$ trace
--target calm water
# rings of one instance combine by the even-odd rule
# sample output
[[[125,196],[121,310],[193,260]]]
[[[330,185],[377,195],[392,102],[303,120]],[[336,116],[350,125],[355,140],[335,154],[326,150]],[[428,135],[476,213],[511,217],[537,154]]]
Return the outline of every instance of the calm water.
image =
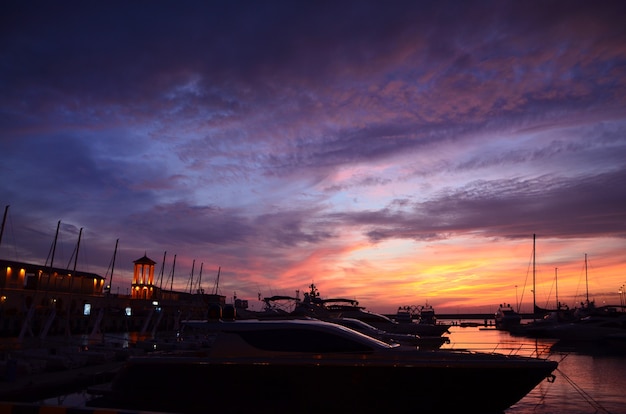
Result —
[[[578,348],[569,348],[565,351],[551,351],[554,340],[537,340],[521,337],[512,336],[506,332],[490,329],[482,329],[478,327],[463,328],[454,325],[450,330],[451,343],[445,347],[472,349],[489,352],[513,353],[525,355],[540,355],[559,362],[559,367],[555,372],[556,378],[554,382],[543,381],[523,399],[504,413],[509,414],[524,414],[535,413],[544,414],[565,413],[570,414],[611,413],[615,414],[626,413],[626,355],[617,355],[613,352],[604,352],[600,349],[582,350]],[[485,398],[489,398],[489,390],[485,389]]]
[[[554,382],[544,381],[519,402],[506,411],[505,414],[546,414],[565,413],[570,414],[611,413],[615,414],[626,413],[626,355],[604,354],[597,349],[593,352],[571,350],[555,352],[552,346],[556,341],[550,340],[537,340],[521,337],[512,336],[506,332],[480,327],[467,327],[453,326],[448,335],[452,342],[443,348],[461,348],[487,352],[494,352],[546,357],[559,363]],[[89,396],[85,392],[44,400],[45,405],[56,405],[81,407]],[[489,398],[490,390],[485,388],[485,398]]]

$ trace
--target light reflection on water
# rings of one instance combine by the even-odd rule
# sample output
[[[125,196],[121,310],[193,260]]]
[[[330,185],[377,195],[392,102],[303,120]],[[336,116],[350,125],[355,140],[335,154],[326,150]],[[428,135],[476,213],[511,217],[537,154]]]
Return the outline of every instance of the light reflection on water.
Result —
[[[557,341],[546,339],[534,339],[510,335],[506,332],[482,327],[467,327],[453,326],[450,330],[450,343],[441,348],[468,349],[485,352],[511,353],[521,355],[540,356],[559,362],[559,367],[555,372],[556,378],[554,382],[544,381],[519,402],[504,412],[508,414],[546,414],[560,413],[577,414],[600,413],[626,413],[626,394],[623,389],[626,382],[626,355],[604,354],[600,351],[591,353],[583,352],[573,348],[565,352],[551,352],[550,348]],[[485,389],[485,398],[488,398],[489,391]]]

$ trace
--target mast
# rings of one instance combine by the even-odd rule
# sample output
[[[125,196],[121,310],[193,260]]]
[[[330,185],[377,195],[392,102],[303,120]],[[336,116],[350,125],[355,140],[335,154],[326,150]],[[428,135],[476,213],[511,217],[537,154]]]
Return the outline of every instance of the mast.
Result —
[[[585,253],[585,272],[586,290],[586,302],[588,306],[590,304],[589,299],[588,280],[588,270],[587,253]]]
[[[50,279],[52,278],[53,264],[54,259],[55,255],[58,237],[60,226],[61,220],[59,220],[57,224],[57,227],[53,244],[52,249],[52,251],[50,263],[48,274],[48,282],[46,287],[49,289],[50,285]]]
[[[76,271],[77,265],[78,255],[79,251],[81,238],[83,229],[81,226],[79,233],[74,260],[73,271],[74,276]]]
[[[109,295],[111,293],[113,276],[115,263],[118,246],[119,239],[116,240],[116,241],[113,258],[112,259],[111,274],[108,286],[108,291]]]
[[[65,330],[68,337],[71,333],[71,320],[70,322],[71,314],[71,310],[70,312],[71,305],[72,291],[73,283],[76,277],[77,277],[76,272],[78,256],[82,234],[83,229],[81,226],[79,233],[74,260],[72,275],[69,285],[68,302],[66,310],[66,326]]]
[[[218,272],[214,289],[214,291],[213,293],[217,295],[218,293],[219,285],[219,281],[221,269],[221,265],[219,268],[218,266]]]
[[[536,243],[536,236],[537,235],[533,234],[533,315],[537,314],[536,313],[536,247],[535,249]]]
[[[177,255],[174,255],[172,271],[171,286],[170,290],[173,291],[173,283],[174,275],[176,260]]]
[[[58,222],[53,245],[51,249],[52,253],[50,264],[48,271],[48,280],[44,295],[45,300],[48,300],[47,296],[50,285],[50,279],[52,278],[53,270],[53,264],[61,221],[60,219]],[[28,310],[25,320],[24,320],[19,337],[20,342],[28,329],[30,334],[34,336],[32,330],[31,323],[36,306],[35,300],[33,302]],[[56,308],[52,307],[50,313],[46,322],[45,322],[40,334],[41,339],[45,338],[46,335],[51,323],[56,315]],[[39,289],[40,279],[38,279],[35,288],[36,293]]]
[[[82,234],[83,229],[81,226],[79,233],[74,260],[73,270],[72,273],[72,277],[70,280],[70,285],[69,290],[71,295],[72,290],[73,282],[76,277],[76,272],[78,256],[80,245]]]
[[[164,253],[162,265],[160,274],[159,289],[162,290],[162,286],[164,271],[165,264],[166,258],[166,251],[164,251]]]
[[[4,214],[3,216],[2,225],[0,229],[0,245],[1,247],[2,236],[3,236],[6,220],[9,207],[9,205],[6,205],[5,208]]]
[[[193,290],[193,280],[195,265],[195,258],[192,263],[192,268],[190,277],[190,281],[189,283],[190,289],[189,293],[191,294]]]
[[[557,312],[560,308],[560,303],[558,299],[558,277],[557,272],[558,268],[556,266],[555,268],[555,288],[556,302],[556,306]]]
[[[2,224],[0,230],[0,248],[1,246],[2,236],[4,231],[9,205],[6,205],[3,217]],[[2,285],[0,288],[0,295],[4,296],[4,290],[6,286],[6,277],[2,279]]]
[[[197,287],[197,293],[203,293],[201,287],[201,281],[203,265],[203,263],[202,261],[200,268],[199,277]]]

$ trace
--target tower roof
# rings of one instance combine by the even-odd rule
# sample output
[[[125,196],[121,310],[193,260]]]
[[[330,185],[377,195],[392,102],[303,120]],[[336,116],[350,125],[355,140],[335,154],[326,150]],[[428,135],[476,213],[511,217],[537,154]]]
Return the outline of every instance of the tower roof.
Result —
[[[149,259],[145,253],[144,256],[138,259],[133,262],[135,264],[145,264],[154,265],[157,263],[150,258]]]

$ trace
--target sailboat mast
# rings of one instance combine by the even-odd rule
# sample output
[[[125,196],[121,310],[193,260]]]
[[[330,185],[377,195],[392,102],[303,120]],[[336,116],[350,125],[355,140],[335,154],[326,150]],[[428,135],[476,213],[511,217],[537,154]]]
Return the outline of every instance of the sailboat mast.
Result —
[[[50,279],[52,278],[53,266],[54,258],[55,256],[58,237],[60,226],[61,220],[59,220],[57,224],[57,227],[53,244],[52,248],[51,259],[48,274],[48,282],[46,287],[49,288],[50,286]]]
[[[536,273],[535,266],[535,242],[536,236],[533,232],[533,316],[537,311],[537,291],[536,293],[537,287]]]
[[[588,270],[587,257],[587,253],[585,253],[585,271],[586,289],[586,303],[589,304],[589,299],[588,280]]]
[[[1,248],[1,244],[2,236],[4,231],[9,205],[6,205],[3,217],[2,224],[0,230],[0,246]],[[6,284],[6,278],[3,278],[3,282],[1,287],[0,288],[0,295],[4,297],[4,291]]]
[[[53,268],[53,263],[55,255],[58,237],[60,226],[61,221],[59,220],[57,224],[57,227],[54,240],[53,242],[52,251],[51,255],[50,268]]]
[[[221,269],[221,265],[219,268],[218,266],[218,272],[216,280],[214,287],[214,291],[213,293],[217,295],[219,290],[219,281]]]
[[[111,293],[113,276],[117,250],[118,249],[118,245],[119,239],[117,239],[116,242],[114,253],[112,261],[111,272],[110,278],[108,286],[109,288],[108,290],[109,294]]]
[[[78,241],[77,242],[76,251],[74,259],[73,272],[75,272],[77,267],[78,254],[79,252],[80,244],[83,228],[81,227],[79,231]]]
[[[160,275],[159,287],[162,291],[162,284],[163,280],[165,263],[166,259],[166,251],[164,251],[163,259],[162,264]]]
[[[558,298],[558,277],[557,273],[558,269],[559,268],[555,267],[555,286],[556,304],[556,309],[559,310],[560,306],[560,304]]]
[[[9,207],[9,205],[6,205],[3,217],[2,224],[0,230],[0,245],[1,247],[2,238],[4,231],[7,215]]]
[[[72,273],[72,277],[70,278],[68,298],[68,304],[66,308],[66,322],[65,331],[68,336],[71,334],[71,305],[70,307],[72,296],[72,291],[73,283],[77,276],[76,272],[78,256],[82,234],[83,229],[81,226],[79,233],[74,260],[73,268]]]
[[[200,268],[199,276],[197,286],[197,293],[202,293],[201,284],[202,273],[203,267],[203,263],[202,261]]]
[[[71,294],[72,287],[72,283],[76,276],[76,272],[78,256],[80,245],[82,234],[83,229],[81,226],[79,233],[74,260],[73,269],[73,276],[74,276],[70,281],[70,292]]]
[[[190,289],[189,293],[191,294],[193,289],[193,281],[195,265],[195,258],[192,263],[192,268],[191,272],[190,281],[189,283]]]
[[[175,272],[175,268],[176,260],[177,255],[174,255],[172,271],[171,286],[170,290],[173,291],[173,281]]]

